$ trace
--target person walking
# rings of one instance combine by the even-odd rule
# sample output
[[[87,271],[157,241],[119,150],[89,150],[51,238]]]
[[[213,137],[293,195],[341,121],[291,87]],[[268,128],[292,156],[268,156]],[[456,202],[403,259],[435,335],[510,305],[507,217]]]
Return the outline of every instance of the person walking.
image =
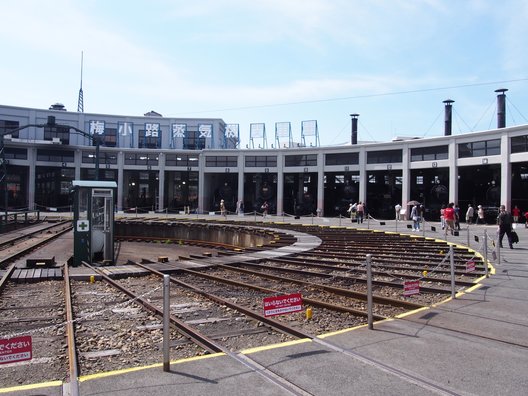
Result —
[[[456,216],[454,207],[454,203],[449,203],[447,207],[444,211],[444,217],[446,225],[445,234],[446,236],[447,234],[448,229],[449,230],[452,236],[454,234],[455,226],[455,218]]]
[[[472,224],[474,216],[474,209],[470,203],[466,212],[466,221],[468,225]]]
[[[441,229],[444,230],[446,226],[445,219],[445,210],[446,206],[444,205],[442,205],[440,211],[440,215]]]
[[[485,213],[483,208],[482,205],[478,205],[477,216],[477,220],[476,224],[485,224]]]
[[[364,217],[364,206],[362,202],[359,202],[357,205],[356,209],[357,215],[357,220],[358,224],[361,223],[363,223]]]
[[[518,223],[519,222],[519,218],[521,214],[521,210],[519,209],[517,205],[515,205],[515,206],[512,210],[513,221],[514,223]]]
[[[222,199],[221,198],[220,205],[220,214],[224,217],[226,217],[227,213],[226,212],[225,201]]]
[[[411,218],[413,222],[413,231],[420,231],[420,210],[418,206],[419,205],[414,205],[411,211]]]
[[[502,249],[503,245],[502,242],[505,233],[508,239],[510,249],[513,249],[512,232],[512,217],[510,213],[506,209],[505,205],[501,205],[499,214],[497,218],[497,223],[499,227],[499,245]]]
[[[356,218],[356,211],[357,203],[352,204],[351,202],[347,211],[348,212],[352,223],[355,222]]]
[[[401,219],[401,211],[402,207],[399,203],[395,205],[395,215],[396,221],[400,221]]]
[[[455,228],[459,231],[461,230],[460,225],[460,208],[456,203],[454,207],[455,213]]]
[[[267,217],[269,208],[269,205],[266,200],[262,205],[261,208],[263,211],[263,217]]]

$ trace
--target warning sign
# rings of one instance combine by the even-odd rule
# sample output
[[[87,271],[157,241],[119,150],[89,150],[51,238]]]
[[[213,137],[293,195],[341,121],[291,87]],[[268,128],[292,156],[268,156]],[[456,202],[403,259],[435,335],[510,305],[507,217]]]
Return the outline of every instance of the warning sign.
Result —
[[[0,339],[0,364],[13,363],[32,359],[32,341],[31,336],[22,336],[8,339]]]
[[[466,272],[471,272],[475,271],[475,262],[472,260],[471,260],[466,263]]]
[[[263,300],[264,306],[264,317],[273,316],[288,313],[297,312],[302,310],[302,297],[300,293],[295,293],[293,294],[263,298],[265,299]]]
[[[414,295],[415,294],[419,294],[420,290],[419,289],[419,280],[414,280],[410,281],[404,281],[403,285],[404,287],[403,295],[406,296]]]

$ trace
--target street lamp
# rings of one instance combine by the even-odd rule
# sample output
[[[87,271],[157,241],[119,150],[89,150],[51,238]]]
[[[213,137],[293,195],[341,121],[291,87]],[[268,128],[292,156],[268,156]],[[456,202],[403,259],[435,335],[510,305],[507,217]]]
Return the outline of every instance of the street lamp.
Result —
[[[33,127],[38,128],[55,127],[59,127],[71,129],[83,136],[89,138],[96,145],[95,154],[95,180],[99,181],[99,163],[100,141],[99,136],[91,135],[80,129],[69,125],[56,124],[54,116],[48,116],[46,124],[31,124],[22,126],[14,129],[10,129],[2,132],[0,132],[0,164],[1,168],[0,179],[0,185],[4,182],[5,222],[7,225],[8,211],[8,201],[7,178],[7,162],[5,158],[5,154],[4,135],[12,134],[27,128]]]

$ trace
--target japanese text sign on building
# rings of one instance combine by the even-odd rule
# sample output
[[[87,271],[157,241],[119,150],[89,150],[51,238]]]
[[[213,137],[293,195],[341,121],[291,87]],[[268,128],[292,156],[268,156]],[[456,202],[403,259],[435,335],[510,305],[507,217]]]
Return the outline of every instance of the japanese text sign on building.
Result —
[[[21,336],[8,339],[0,339],[0,364],[5,364],[18,362],[32,359],[32,341],[31,336]]]
[[[145,126],[145,137],[159,137],[160,128],[160,124],[158,123],[146,123]]]
[[[132,135],[133,132],[132,127],[132,123],[126,122],[122,123],[119,123],[118,125],[118,129],[119,135],[123,136]]]
[[[415,280],[411,281],[404,281],[403,285],[404,287],[403,296],[408,296],[421,293],[420,292],[419,287],[419,280]]]
[[[238,138],[239,134],[239,124],[227,124],[226,126],[225,133],[225,137],[228,138]]]
[[[187,125],[185,124],[179,124],[175,123],[173,124],[172,125],[172,137],[175,138],[185,138],[186,131]]]
[[[211,124],[199,124],[198,128],[199,134],[199,138],[211,138],[212,136],[213,125]]]
[[[90,134],[93,135],[103,135],[105,131],[105,123],[104,121],[92,120],[89,125],[90,125]]]
[[[264,306],[264,317],[279,315],[287,313],[297,312],[302,310],[302,297],[300,293],[295,293],[293,294],[285,295],[269,297],[264,298],[263,302]]]

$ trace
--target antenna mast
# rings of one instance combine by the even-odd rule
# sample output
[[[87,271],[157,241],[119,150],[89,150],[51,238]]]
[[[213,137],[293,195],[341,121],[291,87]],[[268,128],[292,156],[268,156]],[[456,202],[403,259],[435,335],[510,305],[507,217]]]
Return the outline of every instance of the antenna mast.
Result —
[[[84,113],[83,94],[82,84],[83,66],[83,50],[81,53],[81,74],[80,87],[78,99],[78,106],[77,111],[82,113],[83,111]]]

